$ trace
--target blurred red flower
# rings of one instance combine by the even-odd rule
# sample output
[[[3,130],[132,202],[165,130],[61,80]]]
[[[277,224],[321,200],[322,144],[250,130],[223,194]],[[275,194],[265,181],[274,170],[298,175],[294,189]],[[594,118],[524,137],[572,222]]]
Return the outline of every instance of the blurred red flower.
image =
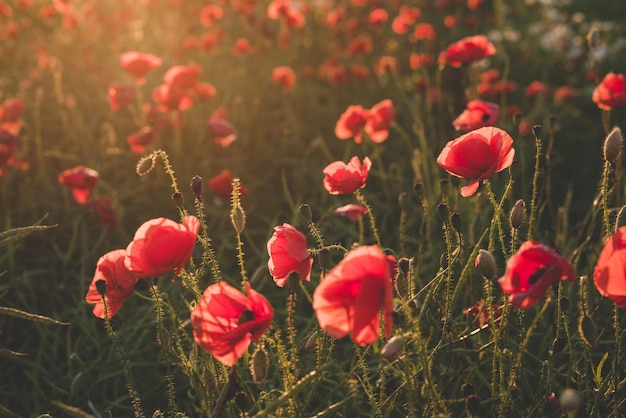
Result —
[[[187,66],[181,65],[174,66],[167,70],[164,76],[164,80],[165,84],[179,88],[183,90],[188,90],[194,87],[202,70],[201,66],[196,64]]]
[[[432,56],[428,54],[420,53],[411,53],[409,57],[409,65],[412,70],[417,70],[423,65],[427,66],[432,64],[433,60]]]
[[[279,287],[283,287],[286,283],[291,273],[295,272],[299,274],[301,280],[310,281],[310,276],[312,267],[313,259],[308,250],[306,237],[292,225],[285,223],[281,226],[275,226],[273,236],[267,241],[267,248],[270,258],[268,262],[268,269],[275,282]]]
[[[408,27],[414,23],[421,15],[421,10],[416,7],[410,7],[406,5],[402,5],[399,10],[399,14],[392,22],[391,28],[396,34],[401,35],[405,34],[408,30]]]
[[[217,194],[225,199],[230,200],[232,192],[232,178],[229,169],[224,169],[220,174],[210,179],[208,183],[211,190]],[[239,192],[241,197],[246,196],[248,191],[241,183]]]
[[[470,184],[461,188],[461,195],[465,197],[472,196],[477,190],[480,182],[490,177],[495,173],[505,169],[512,164],[515,152],[512,147],[513,141],[508,133],[496,127],[483,127],[465,134],[447,143],[437,159],[437,163],[450,174],[462,178],[471,179]]]
[[[139,227],[134,236],[133,240],[126,249],[127,255],[125,262],[125,267],[138,277],[145,278],[151,278],[163,275],[173,271],[176,277],[192,256],[200,224],[199,220],[194,216],[186,216],[181,224],[166,218],[158,218],[149,220]]]
[[[237,130],[228,120],[220,118],[215,118],[211,117],[207,122],[207,126],[213,137],[214,142],[218,144],[224,148],[228,147],[230,144],[236,140],[238,134]]]
[[[264,296],[250,288],[250,284],[246,283],[247,296],[225,282],[221,281],[208,287],[204,292],[199,302],[191,313],[191,321],[194,339],[201,348],[211,354],[219,361],[226,366],[233,366],[239,358],[243,356],[252,341],[257,342],[271,324],[273,316],[273,310],[270,304]]]
[[[115,112],[123,108],[127,107],[133,103],[134,97],[135,92],[133,87],[115,83],[108,87],[108,97],[110,106],[112,111]]]
[[[221,6],[217,5],[207,5],[202,8],[200,14],[201,24],[206,27],[211,26],[213,22],[222,18],[223,16],[223,10]]]
[[[380,76],[389,73],[397,73],[399,69],[399,64],[397,60],[394,56],[386,55],[378,58],[374,63],[374,70],[376,74]]]
[[[433,25],[426,23],[420,23],[415,26],[414,32],[414,36],[416,40],[432,40],[436,39],[437,35],[436,31]]]
[[[378,246],[361,246],[347,253],[345,257],[332,269],[328,273],[315,290],[313,296],[313,308],[321,328],[333,337],[339,339],[352,332],[352,340],[359,346],[370,344],[378,338],[380,331],[380,322],[379,315],[382,308],[385,330],[385,337],[390,337],[393,327],[393,281],[396,271],[396,262],[393,256],[385,255]]]
[[[489,323],[489,311],[488,307],[485,303],[484,298],[480,298],[475,304],[464,309],[463,312],[464,315],[469,315],[477,327],[480,328]],[[493,314],[494,322],[499,320],[502,316],[502,311],[501,306],[496,304],[492,304],[492,310]]]
[[[176,84],[161,84],[154,89],[152,93],[152,98],[162,109],[169,111],[179,110],[180,111],[188,109],[193,106],[193,101],[189,94],[192,90],[183,88]]]
[[[504,275],[498,281],[504,293],[510,294],[509,302],[517,308],[529,308],[536,304],[545,294],[548,287],[556,284],[561,280],[574,281],[576,277],[575,271],[571,263],[552,248],[538,242],[526,241],[521,246],[518,251],[508,259]]]
[[[388,20],[388,12],[384,9],[380,8],[376,8],[372,10],[368,16],[368,22],[369,26],[373,29],[377,29],[384,23]]]
[[[152,54],[133,51],[129,51],[121,55],[120,60],[120,66],[136,78],[138,84],[143,84],[145,81],[144,76],[152,69],[162,65],[162,60],[158,57]]]
[[[83,166],[78,166],[71,169],[66,170],[59,174],[58,179],[59,183],[69,188],[76,202],[80,204],[87,204],[92,191],[98,181],[99,175],[97,171]]]
[[[617,74],[613,72],[609,72],[604,78],[596,87],[593,92],[592,98],[593,102],[597,104],[599,108],[606,110],[610,110],[613,108],[626,106],[626,77],[622,74]]]
[[[117,226],[117,217],[113,209],[111,201],[107,198],[99,198],[88,201],[88,205],[92,207],[103,222],[105,222],[109,226],[113,228]]]
[[[605,244],[598,258],[594,271],[594,283],[596,287],[601,295],[607,297],[620,308],[626,309],[626,227],[622,226],[611,236]]]
[[[150,127],[145,127],[140,130],[130,135],[127,139],[133,153],[138,154],[142,154],[144,151],[147,145],[151,144],[154,139],[154,130]]]
[[[296,77],[294,72],[292,68],[287,66],[280,66],[274,68],[272,72],[272,78],[275,83],[281,86],[282,90],[285,92],[290,91],[293,87],[296,81]]]
[[[439,58],[439,63],[451,65],[453,67],[459,67],[465,64],[475,62],[495,54],[496,50],[494,45],[483,35],[477,35],[473,36],[467,37],[449,46],[446,51],[442,52]]]
[[[103,281],[107,284],[104,296],[107,306],[108,319],[111,319],[119,310],[128,296],[132,294],[137,281],[137,277],[125,267],[124,261],[126,256],[126,250],[122,249],[118,249],[107,253],[98,259],[95,273],[86,295],[85,299],[88,304],[94,304],[93,313],[97,318],[105,319],[104,305],[101,294],[98,291],[96,284],[99,281]]]
[[[360,35],[352,39],[345,51],[350,58],[358,54],[362,54],[366,55],[371,53],[373,48],[371,36],[367,35]]]
[[[12,159],[17,146],[18,137],[14,134],[6,130],[2,129],[0,132],[0,176],[4,175],[5,171],[5,167],[8,166]]]
[[[236,56],[241,55],[247,55],[252,53],[253,49],[248,39],[244,38],[238,38],[235,43],[231,49],[231,53]]]
[[[341,207],[335,208],[335,213],[344,216],[353,221],[357,220],[363,215],[367,213],[367,209],[363,206],[358,204],[348,204]]]
[[[380,143],[386,140],[389,133],[388,131],[395,118],[395,112],[392,101],[388,99],[386,99],[377,104],[370,109],[368,117],[364,127],[364,130],[367,134],[370,140],[375,143]]]
[[[355,143],[359,144],[362,140],[362,129],[365,127],[370,111],[359,105],[350,105],[347,109],[340,117],[336,124],[335,131],[336,136],[340,139],[345,139],[354,138]]]
[[[467,103],[466,108],[452,123],[455,129],[461,131],[466,132],[480,128],[497,124],[499,117],[499,106],[495,103],[479,100],[473,100]]]
[[[323,170],[324,178],[324,186],[330,194],[353,194],[359,189],[365,186],[371,165],[371,160],[367,157],[363,158],[363,164],[356,155],[347,164],[341,161],[337,161],[330,164]]]
[[[549,86],[545,83],[538,80],[533,81],[525,88],[524,93],[526,96],[531,98],[540,95],[544,95],[548,92]]]
[[[193,92],[196,97],[202,100],[209,100],[213,98],[217,94],[217,90],[214,86],[209,83],[205,82],[199,82],[194,85]]]

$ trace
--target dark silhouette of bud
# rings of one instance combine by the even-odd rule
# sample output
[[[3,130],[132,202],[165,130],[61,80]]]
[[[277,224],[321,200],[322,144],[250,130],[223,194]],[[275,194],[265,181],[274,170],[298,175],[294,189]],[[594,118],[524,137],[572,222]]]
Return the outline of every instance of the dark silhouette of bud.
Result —
[[[410,208],[411,204],[411,199],[409,194],[405,192],[399,194],[398,200],[400,208],[404,211],[406,211]]]
[[[522,199],[516,200],[516,202],[510,213],[509,221],[510,220],[511,227],[515,229],[519,229],[523,223],[525,219],[525,214],[526,212],[525,207],[525,203]]]
[[[482,401],[480,397],[474,394],[473,394],[471,395],[470,395],[465,399],[468,412],[472,415],[479,415],[480,413],[480,406]]]
[[[202,202],[202,195],[201,197],[202,189],[202,184],[203,180],[201,176],[196,175],[192,178],[191,182],[190,187],[196,199],[200,202]]]
[[[614,127],[610,133],[605,137],[603,152],[604,150],[604,159],[614,165],[621,152],[623,139],[624,139],[621,129],[618,127]]]
[[[513,122],[515,125],[519,125],[521,121],[522,117],[522,114],[519,112],[515,112],[512,117]]]
[[[307,204],[301,204],[298,209],[298,211],[303,220],[308,223],[311,222],[312,218],[312,213],[309,205]]]
[[[566,312],[568,311],[569,303],[569,298],[565,296],[562,296],[559,300],[559,302],[560,308],[562,312]]]
[[[416,182],[415,184],[414,182],[413,188],[418,198],[418,200],[422,201],[423,197],[423,184],[420,182]]]
[[[532,128],[532,132],[534,137],[536,138],[540,138],[542,131],[542,126],[540,125],[534,125]]]
[[[96,286],[96,288],[99,294],[103,297],[105,296],[107,285],[105,280],[97,280],[95,284]]]
[[[408,277],[410,273],[410,268],[413,260],[405,257],[403,257],[398,260],[398,267],[401,272],[406,276]]]
[[[600,34],[599,30],[595,27],[592,27],[586,36],[587,46],[588,44],[589,49],[593,49],[599,45],[600,39]]]
[[[464,383],[461,387],[462,392],[464,397],[468,397],[470,395],[474,394],[474,386],[470,383]]]
[[[153,170],[156,164],[156,157],[152,154],[142,158],[138,162],[136,168],[136,173],[140,176],[146,175]]]
[[[551,347],[552,354],[556,354],[562,351],[565,347],[567,342],[564,338],[560,337],[557,337],[553,340],[552,345],[552,349]]]
[[[437,213],[440,219],[443,223],[447,222],[449,218],[449,213],[448,206],[444,203],[439,203],[436,208]]]
[[[171,197],[174,202],[179,209],[183,209],[184,207],[184,198],[182,193],[180,192],[174,192]]]
[[[478,254],[475,260],[475,267],[485,278],[489,279],[493,279],[495,276],[497,271],[494,257],[486,250],[480,249]]]
[[[440,182],[440,192],[442,196],[446,196],[448,195],[449,187],[449,180],[447,179],[441,179]]]
[[[456,212],[453,212],[450,217],[450,220],[453,227],[456,231],[460,233],[462,228],[461,217],[460,213]]]

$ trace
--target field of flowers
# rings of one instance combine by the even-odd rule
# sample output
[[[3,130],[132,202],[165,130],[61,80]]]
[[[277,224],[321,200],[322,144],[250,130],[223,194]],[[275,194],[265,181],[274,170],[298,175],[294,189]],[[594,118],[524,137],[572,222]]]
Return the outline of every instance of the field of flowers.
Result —
[[[626,416],[626,190],[622,127],[626,108],[626,4],[580,0],[115,0],[0,0],[0,416],[13,417],[608,417]]]

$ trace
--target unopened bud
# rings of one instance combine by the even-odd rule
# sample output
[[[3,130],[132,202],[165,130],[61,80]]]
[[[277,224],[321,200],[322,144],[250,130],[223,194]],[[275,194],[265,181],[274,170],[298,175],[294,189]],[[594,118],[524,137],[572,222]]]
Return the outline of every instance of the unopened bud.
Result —
[[[423,184],[420,182],[416,182],[415,184],[414,182],[413,188],[417,196],[418,200],[420,200],[420,202],[423,198]]]
[[[174,192],[171,197],[174,202],[179,209],[183,209],[184,207],[184,198],[182,193],[180,192]]]
[[[511,226],[515,229],[519,229],[524,222],[526,210],[525,209],[525,203],[522,199],[516,200],[516,202],[510,213],[510,217],[509,218]]]
[[[409,194],[405,192],[399,194],[398,200],[400,208],[404,211],[406,211],[410,208],[411,204],[411,199]]]
[[[478,395],[474,394],[470,395],[465,399],[468,412],[473,416],[481,414],[480,413],[480,408],[482,400],[481,399]]]
[[[467,397],[472,394],[474,394],[474,386],[470,383],[464,383],[461,387],[461,388],[463,395],[463,396]]]
[[[412,261],[413,260],[406,257],[403,257],[398,260],[398,267],[401,272],[406,276],[409,277]]]
[[[244,211],[238,201],[237,205],[232,208],[230,215],[232,224],[238,234],[241,234],[245,227],[246,223],[246,216]]]
[[[586,36],[587,46],[588,44],[589,49],[593,49],[598,46],[600,39],[600,34],[599,30],[595,27],[592,27]]]
[[[450,217],[450,220],[453,227],[456,231],[460,233],[462,225],[461,221],[461,217],[460,213],[456,212],[453,212]]]
[[[381,351],[381,356],[389,360],[394,359],[403,348],[406,342],[405,338],[401,336],[395,336],[389,339]]]
[[[567,312],[569,307],[569,298],[565,296],[561,296],[563,297],[559,298],[559,305],[562,312]]]
[[[540,138],[542,131],[542,126],[540,125],[534,125],[532,128],[532,132],[534,137],[536,138]]]
[[[156,164],[156,157],[152,154],[142,158],[138,162],[136,168],[136,173],[140,176],[146,175],[153,170]]]
[[[202,195],[201,197],[202,189],[202,184],[203,180],[201,176],[196,175],[192,178],[190,186],[193,193],[196,199],[200,202],[202,202]]]
[[[449,218],[449,213],[448,206],[444,203],[439,203],[436,208],[437,213],[440,219],[443,223],[447,222]]]
[[[519,125],[521,121],[522,117],[522,114],[519,112],[515,112],[512,117],[512,122],[513,120],[514,125]]]
[[[101,280],[97,280],[95,284],[97,290],[100,295],[100,296],[104,297],[106,292],[107,285],[105,280],[99,279]]]
[[[567,341],[562,337],[557,337],[553,340],[552,345],[552,354],[556,354],[562,351],[565,347],[567,343]]]
[[[478,255],[475,260],[475,267],[485,278],[490,279],[494,278],[496,274],[496,266],[494,257],[486,250],[480,249]]]
[[[269,361],[268,356],[264,349],[259,346],[254,352],[251,359],[250,364],[250,371],[254,381],[258,386],[262,385],[268,375],[269,365]]]
[[[312,213],[309,205],[307,204],[301,204],[298,209],[298,211],[303,220],[308,223],[311,222],[312,218]]]
[[[308,337],[304,346],[304,351],[309,351],[316,347],[318,343],[319,333],[320,332],[316,330]]]
[[[623,139],[624,139],[621,129],[618,127],[614,127],[612,131],[606,136],[604,143],[604,159],[614,165],[616,161],[621,152]]]
[[[559,403],[562,408],[567,411],[576,411],[580,408],[581,404],[581,400],[580,396],[576,390],[570,388],[566,388],[561,394],[559,398]]]

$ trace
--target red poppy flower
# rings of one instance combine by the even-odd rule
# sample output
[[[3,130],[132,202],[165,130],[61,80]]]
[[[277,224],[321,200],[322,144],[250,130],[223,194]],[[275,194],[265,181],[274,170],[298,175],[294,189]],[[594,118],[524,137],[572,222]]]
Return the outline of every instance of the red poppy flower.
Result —
[[[353,221],[358,220],[361,216],[366,214],[367,210],[364,206],[357,204],[348,204],[341,207],[335,208],[335,213],[344,216]]]
[[[409,57],[409,65],[412,70],[417,70],[424,65],[425,66],[432,64],[433,60],[432,56],[428,54],[420,53],[411,53]]]
[[[103,319],[105,318],[104,305],[101,294],[97,290],[96,283],[102,279],[106,284],[106,288],[104,297],[107,304],[108,319],[111,319],[119,310],[122,306],[125,300],[133,291],[138,278],[126,268],[124,262],[127,250],[119,249],[107,253],[98,260],[95,273],[85,298],[86,302],[90,304],[95,304],[93,312],[96,317]]]
[[[229,170],[225,169],[218,175],[214,177],[209,180],[209,188],[214,192],[225,199],[230,200],[232,192],[232,178]],[[242,197],[247,195],[248,191],[241,183],[240,185],[240,196]]]
[[[301,280],[309,281],[312,267],[313,259],[308,250],[306,237],[299,231],[289,224],[285,223],[281,226],[275,226],[273,235],[267,243],[267,248],[270,258],[268,262],[268,268],[275,282],[279,287],[283,287],[286,283],[291,273],[295,272],[299,274]]]
[[[395,117],[395,112],[392,101],[388,99],[385,99],[370,109],[369,114],[364,129],[371,141],[375,143],[380,143],[386,140],[389,133],[388,131]]]
[[[597,104],[599,108],[606,110],[610,110],[613,108],[626,106],[626,77],[622,74],[617,74],[613,72],[609,72],[604,78],[596,87],[593,92],[592,98],[593,102]]]
[[[231,49],[231,53],[236,56],[245,55],[251,54],[253,51],[253,49],[248,39],[244,38],[239,38],[232,47]]]
[[[296,77],[294,72],[292,68],[287,66],[280,66],[274,68],[272,72],[272,78],[275,83],[281,86],[282,90],[286,92],[292,89],[296,81]]]
[[[369,116],[369,110],[365,109],[359,105],[350,105],[347,109],[340,117],[335,128],[335,133],[338,138],[343,140],[344,139],[354,138],[355,143],[359,144],[362,140],[362,129],[364,128]]]
[[[387,73],[397,73],[399,69],[399,64],[397,60],[394,56],[387,55],[379,58],[375,61],[374,66],[374,70],[377,75],[381,76]]]
[[[574,269],[570,262],[553,249],[538,242],[525,241],[519,249],[507,262],[504,275],[498,281],[504,293],[510,294],[509,302],[518,308],[528,308],[533,306],[545,295],[547,288],[557,283],[561,280],[574,281],[576,277]]]
[[[152,69],[162,65],[162,60],[153,54],[137,52],[138,51],[130,51],[121,55],[120,62],[121,67],[134,76],[139,84],[143,84],[145,81],[144,76]]]
[[[13,157],[13,155],[17,147],[18,137],[14,134],[6,130],[2,129],[0,132],[0,175],[4,172],[3,168]]]
[[[414,31],[414,35],[415,39],[420,40],[432,40],[436,39],[437,35],[436,31],[433,25],[426,23],[420,23],[416,25]]]
[[[267,14],[269,18],[274,19],[278,19],[286,17],[292,6],[291,0],[273,0],[268,6],[267,10]]]
[[[4,101],[0,107],[0,119],[4,125],[4,123],[9,123],[18,122],[25,109],[25,105],[20,99],[12,98]]]
[[[112,111],[115,112],[120,109],[125,108],[132,104],[134,97],[134,88],[131,86],[127,86],[115,83],[109,87],[108,92],[108,97],[110,106]]]
[[[202,8],[200,15],[202,25],[206,27],[211,26],[213,22],[222,18],[223,16],[223,10],[221,6],[217,5],[207,5]]]
[[[382,308],[385,327],[385,337],[390,337],[393,326],[393,286],[392,282],[396,272],[396,260],[391,256],[385,255],[378,246],[361,246],[351,251],[332,269],[328,273],[315,290],[313,297],[313,305],[320,327],[334,338],[342,338],[352,332],[352,340],[359,346],[370,344],[378,338],[380,325],[379,314]]]
[[[369,171],[371,167],[371,160],[367,157],[363,158],[363,164],[356,155],[347,164],[341,161],[337,161],[330,164],[323,170],[324,178],[324,186],[330,194],[353,194],[359,189],[365,186]]]
[[[532,82],[525,88],[524,93],[526,96],[531,98],[539,95],[543,95],[547,93],[550,87],[545,83],[536,80]]]
[[[461,131],[466,132],[488,126],[494,125],[498,122],[499,116],[499,106],[495,103],[479,100],[473,100],[468,102],[466,108],[452,123],[455,129]]]
[[[463,312],[464,315],[470,315],[476,326],[480,328],[489,323],[489,312],[488,308],[483,297],[475,303],[475,304],[464,309]],[[496,304],[492,304],[492,309],[494,321],[498,321],[502,315],[502,311],[501,306]]]
[[[233,366],[239,358],[243,356],[252,341],[257,342],[270,325],[273,317],[273,310],[270,304],[264,296],[250,288],[246,282],[247,296],[225,282],[221,281],[208,287],[204,292],[199,302],[191,313],[191,321],[194,339],[201,348],[214,356],[218,361],[227,366]]]
[[[376,8],[369,13],[368,20],[368,24],[372,29],[376,29],[380,27],[384,23],[388,20],[388,12],[384,9],[380,8]]]
[[[483,127],[465,134],[447,143],[437,159],[438,164],[449,173],[455,176],[472,180],[468,185],[461,188],[461,195],[465,197],[472,196],[477,190],[480,182],[488,178],[495,173],[505,169],[512,164],[515,152],[512,147],[513,141],[509,134],[499,128],[491,127]]]
[[[78,166],[71,169],[66,170],[59,174],[58,179],[59,183],[69,188],[76,202],[80,204],[86,204],[88,201],[92,191],[98,181],[99,175],[97,171],[83,166]]]
[[[594,283],[596,287],[601,295],[607,297],[622,309],[626,309],[626,227],[622,226],[613,234],[605,244],[596,264],[594,271]]]
[[[187,66],[181,65],[170,67],[164,76],[164,82],[171,86],[175,86],[183,90],[187,90],[193,88],[197,81],[202,69],[201,65],[191,65]]]
[[[186,89],[181,87],[176,84],[161,84],[154,89],[152,95],[152,99],[161,107],[165,110],[172,111],[177,110],[182,111],[191,108],[193,104],[193,101],[189,95],[190,89]]]
[[[354,38],[347,47],[346,52],[349,57],[352,57],[358,54],[362,54],[366,55],[372,52],[373,47],[372,40],[371,36],[367,35],[361,35]]]
[[[125,262],[126,267],[138,277],[151,278],[163,275],[175,270],[175,277],[181,271],[192,256],[200,224],[199,220],[193,216],[186,216],[182,224],[166,218],[158,218],[147,221],[137,230],[132,241],[126,249],[127,255]]]
[[[474,36],[467,37],[451,45],[440,55],[439,60],[440,64],[448,64],[454,67],[459,67],[465,64],[475,62],[495,54],[496,50],[494,45],[483,35],[476,35]]]
[[[213,136],[214,142],[218,144],[224,148],[228,147],[230,144],[236,140],[238,133],[236,128],[228,121],[224,119],[220,118],[215,119],[211,118],[207,121],[207,125],[209,130]]]
[[[101,198],[93,199],[87,204],[92,207],[103,222],[113,228],[117,225],[117,217],[113,209],[111,201],[107,198]]]
[[[136,154],[142,154],[144,151],[147,145],[151,144],[154,139],[154,130],[150,127],[145,127],[140,130],[130,135],[127,140],[131,148],[131,151]]]

